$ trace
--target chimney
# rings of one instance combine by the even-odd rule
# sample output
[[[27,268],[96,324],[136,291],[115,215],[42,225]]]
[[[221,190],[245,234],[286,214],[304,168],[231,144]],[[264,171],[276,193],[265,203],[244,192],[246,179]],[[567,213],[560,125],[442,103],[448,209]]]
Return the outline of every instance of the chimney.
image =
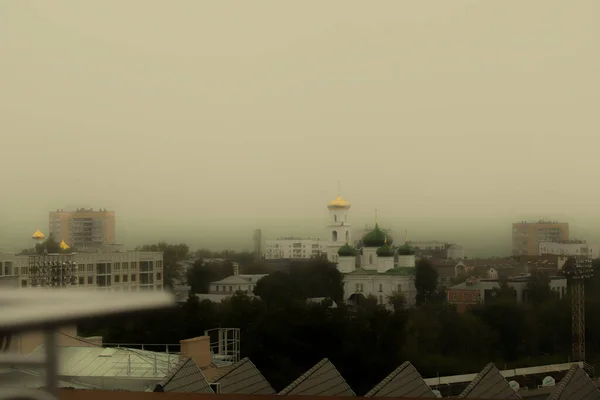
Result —
[[[212,355],[210,347],[210,340],[209,336],[202,336],[198,337],[179,341],[181,348],[180,350],[181,356],[191,357],[199,368],[203,368],[209,366],[212,362]]]

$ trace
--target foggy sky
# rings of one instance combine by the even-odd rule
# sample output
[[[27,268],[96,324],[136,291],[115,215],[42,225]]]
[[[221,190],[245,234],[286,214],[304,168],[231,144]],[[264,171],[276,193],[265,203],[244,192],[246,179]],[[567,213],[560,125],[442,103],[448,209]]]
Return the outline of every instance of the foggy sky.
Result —
[[[600,3],[596,0],[467,1],[284,1],[106,0],[101,2],[4,0],[0,2],[0,125],[2,152],[0,159],[0,249],[10,251],[23,246],[36,227],[48,231],[48,211],[80,204],[117,211],[118,241],[131,246],[153,240],[185,241],[193,247],[250,248],[253,228],[263,228],[266,236],[293,235],[325,236],[326,202],[336,197],[338,180],[344,197],[353,203],[352,220],[357,228],[372,222],[377,208],[381,225],[402,233],[408,228],[409,238],[460,241],[473,253],[510,251],[510,222],[525,219],[553,218],[570,222],[575,235],[600,243],[598,172],[600,135],[600,27],[597,23]]]

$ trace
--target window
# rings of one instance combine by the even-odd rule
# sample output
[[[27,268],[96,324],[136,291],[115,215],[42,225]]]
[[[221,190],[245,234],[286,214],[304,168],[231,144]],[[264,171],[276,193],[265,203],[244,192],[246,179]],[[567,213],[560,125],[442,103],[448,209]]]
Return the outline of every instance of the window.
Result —
[[[131,282],[136,282],[136,274],[131,274]]]
[[[369,256],[369,265],[372,265],[373,263],[373,256],[371,253]]]
[[[379,287],[379,292],[383,292],[383,286],[380,282]]]
[[[216,289],[214,290],[218,292],[220,290],[220,286],[216,285],[215,287]]]
[[[358,283],[356,283],[355,287],[355,291],[358,292],[360,291],[360,284]]]
[[[397,286],[397,292],[401,292],[402,290],[402,286],[403,285],[399,284]]]
[[[94,271],[94,265],[92,264],[87,264],[87,272],[89,273],[93,273]]]
[[[85,283],[85,278],[83,277],[79,277],[78,282],[79,285],[84,285]]]
[[[127,262],[123,262],[122,265],[122,269],[126,271],[127,270],[129,269],[129,263]]]
[[[156,280],[158,281],[162,280],[162,273],[158,272],[156,274]]]
[[[130,265],[131,268],[129,268],[133,271],[136,271],[137,269],[137,262],[131,262]]]
[[[93,278],[92,276],[88,276],[87,279],[87,284],[89,285],[93,285]]]
[[[465,293],[463,293],[463,301],[466,301],[467,299],[467,294]]]
[[[27,284],[27,280],[21,280],[21,287],[25,287],[29,286]]]
[[[124,274],[123,277],[123,283],[127,283],[128,281],[129,276],[126,274]]]
[[[332,240],[333,242],[337,242],[338,238],[338,234],[337,231],[333,231],[332,234]]]
[[[163,261],[161,260],[157,261],[156,262],[156,268],[158,269],[162,269],[163,267]]]
[[[79,264],[78,267],[78,272],[81,273],[85,273],[85,264]]]
[[[456,296],[455,292],[452,296],[452,300],[455,301],[456,301]]]
[[[115,275],[114,278],[114,282],[116,283],[120,283],[120,275]]]
[[[334,214],[334,222],[337,222],[337,215]]]
[[[346,231],[345,234],[345,238],[346,242],[349,242],[349,231]]]
[[[119,271],[120,269],[120,263],[118,262],[116,263],[114,263],[114,271]]]
[[[11,275],[12,273],[12,262],[8,262],[8,261],[3,264],[5,264],[4,271],[4,275]]]
[[[229,292],[232,292],[233,291],[233,287],[231,286],[229,286]]]

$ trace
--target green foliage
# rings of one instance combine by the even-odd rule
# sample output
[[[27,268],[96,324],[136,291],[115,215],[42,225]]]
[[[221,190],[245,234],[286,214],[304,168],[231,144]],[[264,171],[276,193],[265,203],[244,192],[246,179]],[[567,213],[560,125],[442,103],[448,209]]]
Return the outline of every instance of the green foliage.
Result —
[[[187,282],[190,287],[190,291],[193,293],[208,293],[209,289],[210,283],[221,280],[229,276],[233,275],[233,264],[231,261],[227,260],[223,262],[206,262],[203,260],[199,260],[194,263],[191,269],[189,269],[186,276]]]
[[[258,296],[268,304],[286,304],[293,301],[316,297],[325,297],[330,298],[338,304],[343,302],[343,278],[341,274],[337,269],[335,264],[331,263],[325,259],[319,258],[293,265],[290,269],[289,273],[279,272],[273,272],[266,277],[258,281],[253,293]]]
[[[423,304],[429,301],[440,298],[437,290],[438,284],[438,276],[437,272],[429,260],[422,258],[416,262],[415,286],[417,292],[416,301],[418,305]]]

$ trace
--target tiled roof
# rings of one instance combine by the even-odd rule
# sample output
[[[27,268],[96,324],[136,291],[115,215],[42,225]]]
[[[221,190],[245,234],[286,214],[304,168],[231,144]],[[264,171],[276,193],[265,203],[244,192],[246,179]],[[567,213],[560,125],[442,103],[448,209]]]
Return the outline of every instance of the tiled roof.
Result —
[[[573,365],[562,379],[548,398],[548,400],[600,400],[600,391],[584,370],[577,365]]]
[[[259,394],[275,394],[274,390],[249,358],[244,358],[225,372],[214,379],[213,382],[219,384],[219,393],[224,394],[244,394],[248,395]]]
[[[318,363],[280,392],[279,395],[299,395],[322,396],[356,396],[353,391],[331,362],[326,358]]]
[[[487,399],[519,399],[521,398],[513,389],[495,366],[490,362],[463,391],[457,398]]]
[[[366,394],[365,397],[387,397],[391,398],[406,397],[415,397],[434,398],[435,396],[431,389],[425,382],[414,366],[407,360]]]
[[[172,392],[205,393],[214,393],[205,378],[201,371],[192,358],[186,357],[181,357],[181,361],[177,364],[165,378],[165,379],[158,384],[155,391]]]

